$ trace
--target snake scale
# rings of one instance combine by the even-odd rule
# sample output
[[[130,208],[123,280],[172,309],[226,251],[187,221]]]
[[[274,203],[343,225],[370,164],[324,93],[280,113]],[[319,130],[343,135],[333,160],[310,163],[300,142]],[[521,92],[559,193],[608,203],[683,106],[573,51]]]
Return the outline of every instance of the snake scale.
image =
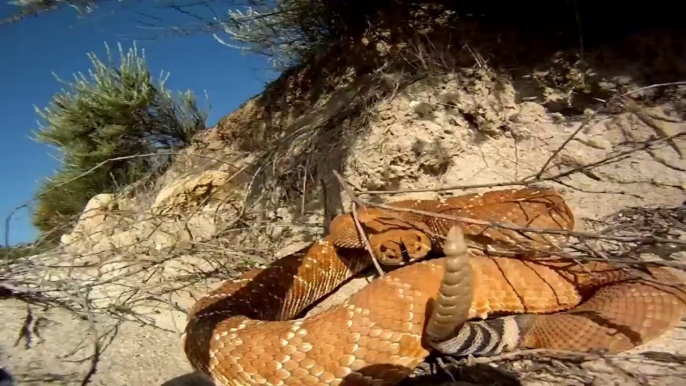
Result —
[[[302,311],[372,264],[349,213],[333,219],[330,234],[307,248],[280,259],[264,269],[255,269],[225,283],[196,302],[190,313],[183,346],[191,365],[218,385],[395,385],[405,378],[434,350],[454,356],[487,355],[524,348],[543,348],[579,351],[603,350],[614,354],[647,342],[675,326],[686,312],[686,287],[664,268],[650,268],[650,275],[636,276],[631,270],[602,262],[575,263],[556,259],[519,259],[515,257],[551,255],[565,237],[461,222],[427,215],[421,211],[533,228],[572,230],[575,218],[560,194],[551,189],[524,188],[458,196],[440,200],[405,200],[388,204],[397,208],[415,209],[419,214],[364,207],[358,215],[379,262],[397,268],[375,280],[344,302],[312,317],[298,318]]]

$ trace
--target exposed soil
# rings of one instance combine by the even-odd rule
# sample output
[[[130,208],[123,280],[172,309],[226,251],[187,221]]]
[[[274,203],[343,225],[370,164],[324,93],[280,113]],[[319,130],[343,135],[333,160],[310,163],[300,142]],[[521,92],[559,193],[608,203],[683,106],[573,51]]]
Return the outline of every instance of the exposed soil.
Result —
[[[470,47],[471,65],[448,66],[436,59],[438,52],[427,54],[427,70],[414,78],[390,71],[380,78],[351,78],[337,89],[314,97],[311,92],[275,94],[273,88],[226,117],[217,127],[202,135],[188,152],[225,160],[256,159],[267,148],[279,156],[247,169],[235,185],[240,193],[212,209],[236,215],[239,205],[253,202],[234,234],[220,236],[238,250],[272,260],[277,252],[282,256],[321,234],[326,216],[341,209],[324,209],[324,203],[348,209],[350,200],[339,192],[332,194],[325,181],[331,169],[338,169],[359,190],[396,190],[437,189],[451,186],[516,181],[536,173],[584,120],[601,107],[601,99],[651,84],[654,79],[686,80],[685,39],[658,34],[634,36],[613,48],[602,47],[586,51],[583,66],[574,51],[554,53],[524,67],[491,66],[488,59],[497,54]],[[661,135],[640,116],[620,107],[600,111],[551,163],[543,178],[552,178],[543,183],[560,190],[576,215],[579,230],[598,230],[598,220],[629,207],[679,207],[686,199],[686,162],[673,147],[686,150],[682,136],[653,145],[650,150],[628,151]],[[93,325],[100,336],[113,328],[116,313],[98,313],[92,323],[61,309],[30,306],[37,329],[31,347],[16,342],[27,315],[27,304],[15,299],[0,299],[0,363],[22,384],[79,384],[89,371],[93,349]],[[191,294],[173,298],[179,309],[154,308],[152,326],[125,320],[108,335],[90,385],[202,385],[202,379],[191,374],[181,346],[184,312],[207,286],[193,284],[184,290]],[[600,359],[577,367],[554,361],[542,364],[526,359],[499,367],[484,365],[457,370],[458,381],[486,384],[563,385],[683,385],[683,364],[635,358],[634,353],[647,350],[686,356],[686,324],[681,327],[609,364]],[[671,135],[686,132],[683,121],[686,87],[650,88],[632,95],[638,106]],[[154,194],[184,173],[218,169],[213,162],[194,163],[182,156],[177,163],[156,185]],[[361,198],[377,201],[411,198],[436,198],[453,192],[410,192],[387,195],[366,195]],[[131,219],[149,208],[150,195],[130,204]],[[602,160],[625,151],[625,156],[551,180],[554,176]],[[214,243],[219,236],[192,234],[188,242]],[[365,280],[359,280],[342,295],[333,296],[323,307],[354,292]],[[277,139],[295,133],[292,144],[277,148]],[[212,287],[225,277],[207,274],[205,281]],[[152,245],[150,255],[136,249],[136,256],[158,256]],[[683,251],[670,257],[686,263]],[[302,70],[279,81],[295,80]],[[261,170],[271,170],[266,175],[251,174]],[[276,225],[296,222],[298,227]],[[259,220],[273,225],[257,226]]]

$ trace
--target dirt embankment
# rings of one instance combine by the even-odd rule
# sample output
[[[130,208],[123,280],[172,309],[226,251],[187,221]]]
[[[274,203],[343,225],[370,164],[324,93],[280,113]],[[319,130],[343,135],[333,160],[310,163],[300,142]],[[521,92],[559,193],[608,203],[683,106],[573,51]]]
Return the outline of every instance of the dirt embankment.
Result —
[[[561,190],[577,217],[580,231],[603,228],[604,217],[631,207],[680,206],[686,198],[686,161],[680,156],[686,145],[679,133],[686,133],[684,86],[647,86],[686,79],[685,36],[653,32],[624,37],[610,46],[586,47],[581,58],[578,47],[555,51],[526,40],[512,46],[517,37],[488,34],[468,41],[438,32],[431,39],[416,38],[395,53],[382,46],[372,47],[374,70],[359,74],[359,67],[322,63],[288,71],[265,91],[198,137],[161,179],[140,182],[116,196],[98,196],[60,250],[15,262],[11,279],[15,288],[31,288],[43,295],[30,305],[15,299],[0,299],[0,364],[24,384],[79,384],[92,368],[91,385],[200,384],[184,358],[180,339],[186,312],[197,296],[240,270],[270,262],[321,235],[328,217],[349,207],[349,201],[330,174],[335,169],[358,191],[397,191],[393,194],[368,193],[361,198],[376,201],[409,198],[435,198],[464,191],[447,187],[520,182],[538,174],[543,183]],[[526,360],[500,368],[487,365],[457,371],[466,381],[511,384],[631,384],[676,385],[684,382],[675,363],[632,356],[578,365]],[[640,349],[686,356],[685,330],[678,329]],[[661,255],[686,263],[682,251],[661,251]],[[15,342],[22,331],[33,340]],[[628,91],[627,99],[611,99]]]

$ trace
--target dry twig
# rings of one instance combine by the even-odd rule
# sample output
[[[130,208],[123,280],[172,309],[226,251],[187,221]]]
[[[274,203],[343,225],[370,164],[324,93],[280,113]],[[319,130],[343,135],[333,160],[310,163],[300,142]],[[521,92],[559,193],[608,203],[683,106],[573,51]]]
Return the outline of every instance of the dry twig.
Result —
[[[532,228],[503,223],[485,221],[463,217],[407,208],[389,206],[384,204],[369,203],[366,205],[386,209],[391,211],[406,212],[446,219],[466,223],[506,229],[522,232],[531,232],[547,234],[562,235],[577,237],[581,238],[600,239],[624,242],[636,242],[649,244],[654,243],[670,243],[686,245],[686,240],[668,239],[656,237],[644,237],[639,235],[633,236],[607,236],[599,233],[554,229]]]
[[[592,119],[614,102],[630,95],[643,91],[654,88],[673,86],[686,85],[686,81],[679,82],[673,82],[660,84],[656,84],[640,88],[621,94],[616,95],[609,100],[605,102],[601,108],[595,111],[584,119],[577,129],[560,145],[546,161],[535,177],[535,179],[540,180],[544,172],[546,171],[549,164],[567,145],[570,142],[590,123]],[[663,133],[663,137],[671,141],[676,136]],[[681,155],[680,150],[679,153]]]
[[[633,100],[629,98],[625,98],[624,103],[627,110],[635,115],[645,124],[650,127],[662,138],[668,138],[674,136],[674,133],[660,121],[654,119],[646,112]],[[668,143],[677,153],[682,160],[684,157],[683,151],[679,147],[674,140],[669,140]]]
[[[377,260],[366,234],[359,220],[357,210],[357,206],[365,207],[364,203],[355,196],[352,190],[337,171],[333,171],[335,176],[352,201],[352,214],[356,228],[360,237],[363,241],[373,263],[379,275],[384,277],[384,272]]]
[[[453,185],[439,188],[412,189],[408,189],[381,191],[362,191],[356,192],[360,195],[384,195],[425,192],[438,192],[484,188],[498,187],[519,186],[530,186],[544,182],[558,182],[562,178],[580,172],[617,161],[637,152],[651,149],[666,142],[672,141],[673,139],[686,136],[686,133],[677,133],[671,136],[663,138],[658,138],[640,143],[640,146],[611,154],[599,160],[567,170],[551,176],[539,178],[535,175],[529,176],[517,181],[508,181],[480,184]]]

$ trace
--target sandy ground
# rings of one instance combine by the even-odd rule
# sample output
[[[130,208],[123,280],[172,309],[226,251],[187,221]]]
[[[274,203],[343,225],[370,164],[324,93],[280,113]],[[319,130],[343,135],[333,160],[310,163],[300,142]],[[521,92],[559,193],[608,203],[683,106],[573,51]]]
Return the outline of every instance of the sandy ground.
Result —
[[[39,329],[42,339],[34,335],[31,349],[25,347],[25,339],[16,344],[27,314],[26,305],[22,302],[14,300],[2,300],[0,304],[0,312],[3,322],[0,332],[0,363],[12,376],[21,380],[18,385],[42,385],[46,384],[63,385],[78,384],[90,368],[93,349],[88,321],[80,320],[65,310],[53,309],[44,313],[34,311],[35,318],[42,317]],[[201,378],[188,375],[192,370],[183,353],[180,337],[175,333],[164,331],[132,322],[124,322],[118,328],[115,336],[100,358],[96,372],[92,379],[92,385],[163,385],[167,386],[206,385]],[[106,323],[97,323],[103,333],[113,326]],[[74,353],[78,347],[83,348]]]

